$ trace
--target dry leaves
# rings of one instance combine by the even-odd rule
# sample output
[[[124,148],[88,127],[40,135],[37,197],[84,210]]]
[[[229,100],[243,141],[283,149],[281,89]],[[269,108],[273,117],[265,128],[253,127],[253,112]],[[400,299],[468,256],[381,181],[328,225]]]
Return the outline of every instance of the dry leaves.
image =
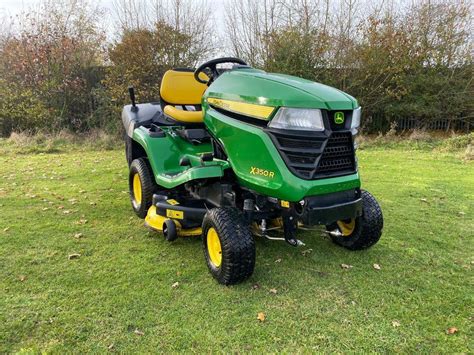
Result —
[[[134,331],[134,335],[135,334],[139,336],[143,336],[144,334],[145,333],[139,330],[140,329],[135,329]]]
[[[455,327],[450,327],[446,330],[446,334],[450,335],[453,334],[457,333],[458,331],[459,330]]]
[[[72,253],[74,254],[70,254],[68,257],[69,260],[77,259],[80,258],[81,254],[77,253]]]
[[[312,251],[312,249],[308,249],[303,251],[300,253],[304,256],[306,256],[306,255],[311,253]]]
[[[83,237],[83,234],[81,233],[76,233],[74,236],[74,238],[79,239]]]
[[[392,320],[392,326],[395,327],[399,327],[401,325],[399,321],[398,320],[394,320],[393,322]]]
[[[340,264],[341,268],[346,269],[354,268],[352,267],[354,266],[347,264],[341,264],[341,266]]]
[[[273,288],[268,291],[272,294],[277,294],[277,289]]]
[[[259,322],[264,322],[266,318],[265,313],[261,312],[258,312],[257,316],[257,320],[261,321]]]
[[[275,263],[279,263],[283,260],[281,259],[277,259],[276,258]]]
[[[179,286],[179,282],[174,282],[176,283],[173,283],[171,287],[174,289],[178,287]]]
[[[24,282],[26,280],[26,276],[24,275],[20,275],[19,277],[19,281],[22,282]]]
[[[7,227],[3,229],[4,232],[8,232],[10,229],[10,227]]]
[[[260,288],[260,285],[258,283],[254,283],[256,284],[252,285],[252,290],[256,290]]]
[[[375,263],[374,265],[373,263],[373,268],[377,270],[381,270],[381,266],[379,264]]]
[[[428,200],[425,198],[420,198],[420,201],[426,203],[428,203]]]

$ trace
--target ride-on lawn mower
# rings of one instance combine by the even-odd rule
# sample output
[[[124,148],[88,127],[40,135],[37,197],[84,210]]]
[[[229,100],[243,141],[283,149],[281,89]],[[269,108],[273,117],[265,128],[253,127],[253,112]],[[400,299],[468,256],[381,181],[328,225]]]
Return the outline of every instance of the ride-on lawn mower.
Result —
[[[178,68],[165,72],[160,89],[160,102],[136,104],[134,89],[129,88],[132,104],[124,107],[122,117],[126,132],[126,155],[129,166],[129,187],[133,209],[149,228],[162,232],[168,242],[180,236],[202,236],[205,258],[210,272],[219,283],[228,285],[243,281],[252,274],[255,264],[255,249],[254,236],[284,240],[293,246],[304,244],[296,238],[297,230],[325,224],[326,231],[335,243],[352,251],[367,248],[379,241],[383,225],[382,212],[376,200],[369,192],[361,190],[353,139],[359,128],[361,109],[354,98],[334,88],[292,76],[268,73],[252,68],[239,58],[219,58],[205,63],[195,70]],[[232,64],[230,68],[217,67],[223,63]],[[275,230],[282,232],[282,238],[275,237]]]

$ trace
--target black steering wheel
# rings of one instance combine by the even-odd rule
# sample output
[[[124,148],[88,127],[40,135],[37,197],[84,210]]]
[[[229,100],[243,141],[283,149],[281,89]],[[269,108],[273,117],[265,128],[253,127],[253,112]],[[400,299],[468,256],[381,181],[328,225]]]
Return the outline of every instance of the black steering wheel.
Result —
[[[241,59],[233,57],[223,57],[208,61],[204,63],[197,68],[194,73],[194,79],[201,83],[209,85],[211,83],[220,75],[217,69],[217,64],[228,63],[234,63],[244,65],[248,64]],[[211,71],[211,75],[208,81],[199,78],[199,74],[207,68]]]

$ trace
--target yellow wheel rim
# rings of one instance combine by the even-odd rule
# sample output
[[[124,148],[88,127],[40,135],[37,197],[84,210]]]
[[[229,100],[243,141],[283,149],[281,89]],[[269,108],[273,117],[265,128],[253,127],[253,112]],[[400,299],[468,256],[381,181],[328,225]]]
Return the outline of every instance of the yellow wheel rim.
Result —
[[[353,232],[355,228],[355,219],[353,218],[349,220],[341,220],[337,221],[337,224],[343,236],[350,236]]]
[[[133,197],[137,204],[141,204],[142,198],[142,190],[140,178],[138,174],[139,173],[136,173],[133,178]]]
[[[221,244],[217,233],[215,229],[211,227],[208,231],[207,234],[207,248],[210,260],[212,264],[216,267],[220,267],[220,266],[222,262],[222,253]]]

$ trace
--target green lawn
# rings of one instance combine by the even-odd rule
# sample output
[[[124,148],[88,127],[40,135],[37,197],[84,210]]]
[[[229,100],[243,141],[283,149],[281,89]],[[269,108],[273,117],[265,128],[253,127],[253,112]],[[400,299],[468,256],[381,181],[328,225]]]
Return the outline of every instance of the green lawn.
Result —
[[[113,351],[122,352],[191,351],[199,353],[213,351],[238,352],[301,352],[305,351],[346,352],[474,352],[473,340],[474,192],[474,165],[453,153],[441,153],[426,149],[372,147],[358,152],[363,185],[377,197],[384,211],[385,227],[381,241],[368,251],[350,252],[335,245],[319,231],[300,234],[306,247],[294,248],[280,242],[257,240],[257,266],[250,280],[237,286],[225,287],[216,283],[207,271],[199,239],[181,239],[171,244],[163,240],[162,236],[148,231],[130,209],[127,187],[127,168],[122,150],[81,150],[77,147],[49,154],[16,154],[5,149],[0,159],[0,352],[33,351],[60,352]],[[256,319],[260,311],[267,317],[263,323]],[[68,255],[79,253],[80,258],[69,260]],[[446,334],[449,327],[458,328],[454,334]],[[353,265],[346,270],[341,264]]]

